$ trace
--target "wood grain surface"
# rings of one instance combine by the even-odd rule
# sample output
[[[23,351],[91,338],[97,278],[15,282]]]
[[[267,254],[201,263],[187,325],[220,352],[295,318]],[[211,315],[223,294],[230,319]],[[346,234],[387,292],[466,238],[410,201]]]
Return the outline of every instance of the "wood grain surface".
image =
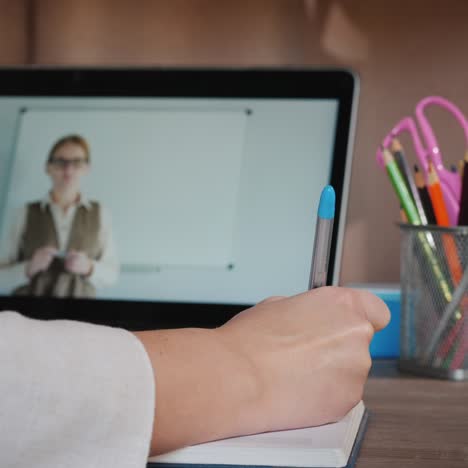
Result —
[[[400,376],[398,377],[370,377],[366,387],[364,400],[371,414],[369,423],[356,466],[358,468],[381,468],[385,467],[402,468],[411,467],[440,468],[468,468],[468,382],[455,382],[413,377]]]

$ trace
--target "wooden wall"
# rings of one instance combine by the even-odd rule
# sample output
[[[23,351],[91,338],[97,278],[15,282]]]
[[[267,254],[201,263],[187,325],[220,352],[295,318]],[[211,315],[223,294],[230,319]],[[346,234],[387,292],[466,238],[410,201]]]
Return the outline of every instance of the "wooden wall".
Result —
[[[43,64],[154,65],[233,66],[238,65],[351,66],[361,75],[361,95],[344,251],[341,282],[397,281],[399,277],[399,234],[394,222],[398,220],[398,205],[384,174],[377,169],[374,156],[382,136],[403,116],[411,113],[417,100],[426,95],[439,94],[455,100],[468,115],[468,26],[468,2],[461,0],[395,0],[389,3],[370,0],[341,1],[337,0],[83,0],[20,0],[16,1],[0,0],[0,64],[26,63]],[[442,149],[449,161],[454,162],[463,157],[464,145],[460,129],[440,111],[432,114]]]
[[[29,28],[28,3],[24,0],[15,1],[9,0],[0,0],[0,65],[13,65],[24,64],[30,59],[29,54]]]

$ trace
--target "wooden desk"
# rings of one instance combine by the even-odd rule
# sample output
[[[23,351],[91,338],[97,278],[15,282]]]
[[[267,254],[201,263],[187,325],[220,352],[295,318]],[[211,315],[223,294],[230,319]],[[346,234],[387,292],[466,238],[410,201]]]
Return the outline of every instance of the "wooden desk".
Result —
[[[411,468],[415,467],[434,468],[468,468],[468,382],[455,382],[408,376],[390,370],[390,377],[385,376],[387,371],[382,372],[377,368],[372,371],[365,390],[364,400],[371,414],[366,434],[356,464],[356,468]]]

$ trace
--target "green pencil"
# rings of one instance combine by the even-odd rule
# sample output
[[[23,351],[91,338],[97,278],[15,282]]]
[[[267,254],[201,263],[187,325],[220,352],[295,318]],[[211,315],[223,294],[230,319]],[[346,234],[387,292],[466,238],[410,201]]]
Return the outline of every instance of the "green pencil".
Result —
[[[417,225],[421,225],[421,220],[411,195],[407,188],[407,184],[393,156],[388,149],[383,149],[383,158],[388,176],[401,204],[410,224]]]

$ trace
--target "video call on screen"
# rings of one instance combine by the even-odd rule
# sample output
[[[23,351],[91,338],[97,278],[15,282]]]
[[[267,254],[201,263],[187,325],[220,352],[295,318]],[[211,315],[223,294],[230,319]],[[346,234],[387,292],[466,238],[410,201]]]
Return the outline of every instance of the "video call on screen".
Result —
[[[239,304],[254,303],[270,295],[288,295],[301,292],[307,288],[315,229],[316,208],[321,189],[329,182],[335,138],[338,105],[336,100],[311,99],[89,98],[0,97],[0,295],[15,295]]]

